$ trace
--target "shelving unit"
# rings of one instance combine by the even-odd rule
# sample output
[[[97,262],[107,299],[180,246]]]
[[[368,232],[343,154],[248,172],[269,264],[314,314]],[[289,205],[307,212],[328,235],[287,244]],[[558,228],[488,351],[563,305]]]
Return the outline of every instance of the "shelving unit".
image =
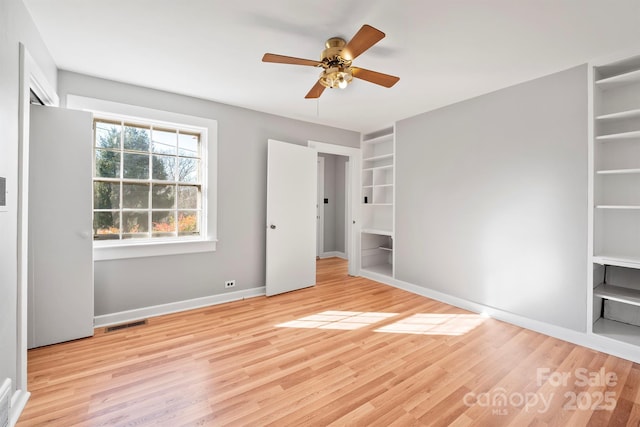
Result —
[[[393,277],[394,197],[394,183],[395,145],[394,128],[388,128],[368,135],[364,135],[361,142],[362,154],[362,194],[361,198],[362,208],[361,247],[361,274],[365,275],[372,274]]]
[[[609,63],[593,64],[591,70],[591,98],[593,115],[591,120],[592,152],[590,170],[592,174],[591,197],[593,204],[591,239],[593,251],[591,258],[594,273],[590,280],[590,300],[593,304],[591,332],[625,344],[640,346],[640,287],[640,55]]]

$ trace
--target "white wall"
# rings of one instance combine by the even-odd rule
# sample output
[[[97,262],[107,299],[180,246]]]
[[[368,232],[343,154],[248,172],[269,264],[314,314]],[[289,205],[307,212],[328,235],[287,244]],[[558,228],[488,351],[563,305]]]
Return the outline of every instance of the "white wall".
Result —
[[[325,158],[324,167],[324,190],[323,199],[328,199],[328,203],[323,203],[323,215],[324,219],[323,230],[323,246],[322,253],[336,251],[336,156],[329,154],[320,154],[318,155]]]
[[[328,198],[328,203],[324,203],[324,245],[323,252],[338,252],[345,253],[345,192],[346,188],[345,165],[349,157],[331,154],[321,153],[318,155],[325,158],[324,183],[324,198]]]
[[[236,279],[235,291],[264,286],[265,268],[266,210],[266,185],[267,139],[271,138],[307,146],[307,140],[323,141],[353,147],[359,147],[359,133],[313,124],[208,101],[100,79],[60,70],[58,86],[61,103],[66,102],[66,94],[79,95],[218,120],[218,243],[216,252],[160,257],[95,262],[95,314],[100,315],[224,293],[224,280]]]
[[[26,9],[20,0],[0,0],[0,176],[7,178],[7,212],[0,212],[0,381],[7,377],[12,378],[14,386],[16,381],[17,329],[17,238],[18,153],[19,57],[19,42],[23,43],[36,61],[51,85],[55,88],[57,70]]]
[[[396,131],[396,278],[400,280],[532,319],[579,331],[586,329],[587,266],[587,66],[581,66],[397,122]]]

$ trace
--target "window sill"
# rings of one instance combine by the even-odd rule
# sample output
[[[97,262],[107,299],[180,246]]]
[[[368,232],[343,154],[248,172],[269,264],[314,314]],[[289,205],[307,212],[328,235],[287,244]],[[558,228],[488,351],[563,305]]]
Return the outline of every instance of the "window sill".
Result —
[[[212,252],[216,250],[216,246],[217,240],[210,239],[208,240],[178,241],[160,242],[149,242],[130,244],[108,245],[94,244],[93,251],[94,261],[101,261],[121,259],[162,256],[206,252]]]

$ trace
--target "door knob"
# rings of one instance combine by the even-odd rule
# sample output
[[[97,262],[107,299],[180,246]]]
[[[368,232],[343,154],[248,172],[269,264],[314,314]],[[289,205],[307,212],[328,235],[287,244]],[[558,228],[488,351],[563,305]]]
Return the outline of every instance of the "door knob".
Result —
[[[272,224],[271,226],[270,224],[270,228],[272,229],[276,229],[276,226]]]

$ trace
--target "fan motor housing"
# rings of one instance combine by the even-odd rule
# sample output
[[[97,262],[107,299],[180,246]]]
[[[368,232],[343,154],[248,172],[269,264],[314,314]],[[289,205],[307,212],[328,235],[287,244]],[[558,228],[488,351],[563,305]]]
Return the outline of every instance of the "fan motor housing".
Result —
[[[323,50],[321,57],[321,61],[327,64],[327,66],[349,66],[351,62],[344,59],[341,55],[342,51],[346,45],[346,41],[339,37],[334,37],[327,40],[325,44],[326,49]]]

